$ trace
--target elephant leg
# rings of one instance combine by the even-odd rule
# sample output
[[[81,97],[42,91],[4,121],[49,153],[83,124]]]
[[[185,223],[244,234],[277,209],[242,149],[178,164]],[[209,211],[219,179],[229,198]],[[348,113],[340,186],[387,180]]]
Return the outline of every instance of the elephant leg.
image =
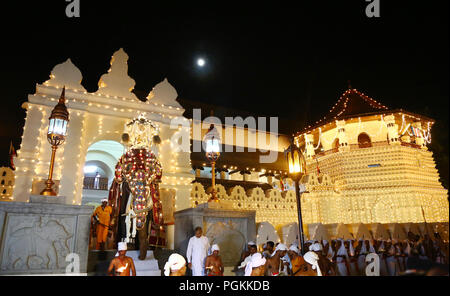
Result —
[[[148,244],[148,226],[149,220],[147,216],[146,222],[144,226],[141,230],[138,230],[139,240],[139,246],[140,254],[138,258],[141,260],[145,260],[147,254]]]

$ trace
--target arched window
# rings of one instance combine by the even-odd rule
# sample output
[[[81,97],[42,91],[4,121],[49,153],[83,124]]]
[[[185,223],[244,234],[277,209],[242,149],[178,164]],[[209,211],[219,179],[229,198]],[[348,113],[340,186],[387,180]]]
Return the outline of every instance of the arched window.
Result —
[[[365,148],[372,147],[371,141],[369,136],[366,133],[362,133],[358,135],[358,144],[359,148]]]

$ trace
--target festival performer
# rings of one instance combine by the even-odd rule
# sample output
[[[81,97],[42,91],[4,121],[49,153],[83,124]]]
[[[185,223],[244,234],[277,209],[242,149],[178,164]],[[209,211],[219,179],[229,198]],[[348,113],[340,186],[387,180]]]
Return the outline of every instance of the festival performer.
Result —
[[[250,261],[253,254],[257,253],[257,245],[255,244],[249,246],[249,255],[246,257],[244,259],[241,263],[237,268],[239,275],[243,275],[245,272],[245,268]]]
[[[186,261],[184,257],[176,253],[170,255],[164,267],[164,275],[167,276],[184,276],[186,272]]]
[[[392,243],[389,239],[387,242],[387,248],[386,261],[388,273],[390,276],[394,276],[398,275],[399,269],[397,257],[396,253],[397,253],[395,246],[396,242],[397,241],[392,241]]]
[[[206,272],[208,276],[223,276],[224,267],[220,256],[219,254],[220,250],[219,246],[215,243],[211,248],[212,254],[206,258],[205,269]]]
[[[267,241],[263,248],[263,254],[262,254],[266,259],[270,258],[273,252],[275,245],[273,241]]]
[[[285,256],[287,251],[287,247],[283,244],[279,243],[281,244],[278,244],[271,256],[271,257],[267,259],[266,264],[266,271],[267,275],[272,276],[277,276],[288,275],[287,271],[287,267],[288,263],[286,264],[280,259]]]
[[[207,256],[208,250],[210,246],[209,241],[207,237],[202,235],[202,227],[195,227],[195,236],[191,237],[188,244],[186,256],[187,256],[188,266],[192,271],[192,276],[203,276],[205,275],[204,271],[205,267],[205,260]]]
[[[365,260],[366,256],[368,253],[369,241],[361,239],[360,238],[357,248],[358,255],[357,258],[357,263],[359,275],[364,276],[365,274],[366,264]]]
[[[96,229],[97,238],[96,247],[97,250],[104,250],[107,238],[110,225],[112,210],[111,206],[107,206],[108,200],[106,199],[101,199],[102,204],[96,208],[91,218],[91,222],[95,223],[97,224]]]
[[[347,262],[347,258],[348,256],[346,248],[344,243],[342,239],[339,239],[336,244],[336,246],[338,249],[336,256],[336,262],[337,272],[339,276],[346,276],[350,275],[349,268]]]
[[[256,253],[252,254],[250,259],[248,263],[245,268],[245,276],[264,276],[265,274],[266,259],[259,253]]]
[[[108,273],[112,276],[130,276],[130,270],[132,274],[132,275],[136,277],[136,272],[134,263],[132,258],[127,256],[125,256],[127,251],[127,244],[124,242],[119,242],[118,245],[118,256],[115,257],[111,262],[108,269]]]
[[[244,249],[241,255],[241,261],[244,261],[245,258],[251,255],[251,249],[253,245],[256,246],[256,243],[252,242],[254,241],[249,241],[247,244],[247,246],[245,250]]]
[[[290,258],[292,268],[291,266],[290,275],[293,276],[315,276],[316,272],[313,271],[311,266],[307,264],[307,263],[300,254],[300,252],[297,246],[295,245],[291,245],[287,253]]]
[[[310,248],[312,252],[316,253],[318,257],[318,263],[322,276],[335,275],[335,272],[333,267],[331,263],[323,253],[323,246],[319,243],[314,243]]]
[[[313,272],[314,270],[316,274],[314,275],[321,276],[322,276],[322,273],[318,263],[319,259],[319,256],[313,251],[308,251],[310,252],[305,253],[303,257],[304,260],[310,265],[311,265]]]
[[[383,276],[388,276],[388,273],[386,259],[386,251],[384,241],[381,241],[381,242],[378,247],[377,252],[378,255],[380,260],[380,275]]]
[[[352,239],[348,239],[347,242],[343,243],[345,244],[347,249],[348,249],[348,253],[347,262],[349,267],[350,275],[352,276],[356,276],[358,275],[356,253],[354,249],[353,244],[354,243]]]

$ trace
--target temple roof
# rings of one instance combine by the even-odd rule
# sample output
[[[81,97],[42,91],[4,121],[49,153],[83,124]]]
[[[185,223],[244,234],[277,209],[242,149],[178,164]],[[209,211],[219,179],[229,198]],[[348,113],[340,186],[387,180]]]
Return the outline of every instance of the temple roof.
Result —
[[[414,114],[400,109],[392,109],[375,100],[354,88],[348,88],[341,96],[335,104],[324,117],[314,122],[310,122],[306,127],[296,134],[298,135],[324,125],[328,123],[357,116],[359,117],[372,115],[383,114],[389,111],[393,113],[398,111],[409,114]],[[421,115],[416,115],[432,122],[433,120]]]

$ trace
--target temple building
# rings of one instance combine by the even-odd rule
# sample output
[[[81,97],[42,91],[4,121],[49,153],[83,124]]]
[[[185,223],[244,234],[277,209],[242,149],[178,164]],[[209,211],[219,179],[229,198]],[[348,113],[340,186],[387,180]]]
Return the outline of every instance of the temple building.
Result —
[[[431,140],[431,128],[434,122],[432,119],[400,109],[391,109],[355,89],[349,88],[342,95],[329,112],[320,120],[298,132],[295,136],[295,142],[305,153],[308,174],[302,181],[307,184],[308,192],[303,195],[304,218],[306,223],[321,223],[325,224],[340,223],[348,224],[357,223],[408,223],[431,222],[448,222],[449,214],[448,191],[441,185],[432,153],[427,147]]]
[[[36,86],[36,92],[29,95],[23,106],[27,111],[21,146],[16,159],[15,179],[5,185],[3,198],[18,202],[27,202],[30,195],[38,195],[45,186],[50,162],[50,148],[46,138],[49,115],[65,86],[65,103],[70,114],[66,142],[57,150],[54,174],[55,188],[59,196],[66,196],[66,202],[75,205],[99,205],[101,199],[107,197],[114,177],[115,165],[126,149],[121,138],[126,123],[141,114],[158,126],[161,143],[151,147],[162,164],[163,175],[160,186],[163,212],[167,236],[167,247],[173,248],[174,224],[174,212],[194,207],[208,200],[211,190],[211,167],[203,152],[194,151],[193,147],[199,146],[211,123],[215,123],[222,136],[222,152],[216,164],[216,189],[220,200],[226,200],[235,210],[254,210],[259,231],[279,238],[274,240],[292,241],[296,237],[297,206],[293,183],[288,177],[288,168],[283,151],[289,145],[291,137],[269,129],[261,133],[251,126],[249,117],[240,120],[235,113],[220,113],[220,108],[214,108],[214,115],[223,121],[219,123],[204,117],[210,114],[202,105],[179,98],[176,90],[166,79],[154,86],[145,99],[138,98],[134,89],[135,82],[128,74],[128,55],[121,49],[114,53],[109,71],[100,77],[98,91],[91,93],[86,91],[81,83],[83,76],[70,59],[54,67],[48,80]],[[392,110],[354,89],[348,89],[323,119],[297,133],[294,138],[296,143],[304,152],[307,164],[307,173],[302,180],[307,190],[302,196],[302,211],[308,237],[324,230],[316,225],[338,225],[347,224],[445,222],[448,228],[449,211],[447,193],[440,183],[432,154],[426,146],[431,140],[432,119],[400,110]],[[186,150],[175,150],[172,139],[187,136],[189,146]],[[201,122],[192,116],[195,107],[203,111]],[[261,162],[261,157],[275,156],[274,161]],[[227,116],[235,117],[235,121],[230,123],[222,120]]]

